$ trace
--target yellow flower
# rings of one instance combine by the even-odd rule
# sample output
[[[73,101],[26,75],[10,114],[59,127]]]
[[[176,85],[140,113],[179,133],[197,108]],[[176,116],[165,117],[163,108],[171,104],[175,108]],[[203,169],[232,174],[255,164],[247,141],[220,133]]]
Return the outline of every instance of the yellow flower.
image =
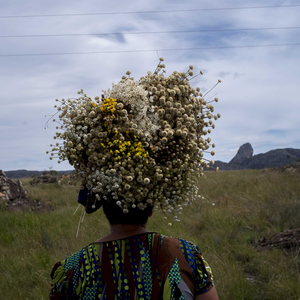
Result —
[[[113,113],[118,109],[117,104],[117,100],[112,98],[107,98],[101,103],[100,110],[102,112]],[[114,118],[117,117],[113,115],[112,117]]]

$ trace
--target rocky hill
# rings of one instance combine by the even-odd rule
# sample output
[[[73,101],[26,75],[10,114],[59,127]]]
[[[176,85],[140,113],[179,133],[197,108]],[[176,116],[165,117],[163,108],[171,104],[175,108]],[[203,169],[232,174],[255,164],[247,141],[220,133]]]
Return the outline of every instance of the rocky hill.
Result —
[[[289,148],[272,150],[268,152],[261,154],[253,155],[253,149],[250,143],[246,143],[240,147],[237,153],[229,163],[227,163],[220,161],[216,161],[214,166],[219,168],[221,170],[230,170],[253,169],[261,169],[275,167],[282,167],[289,164],[294,164],[299,163],[300,159],[300,149]]]

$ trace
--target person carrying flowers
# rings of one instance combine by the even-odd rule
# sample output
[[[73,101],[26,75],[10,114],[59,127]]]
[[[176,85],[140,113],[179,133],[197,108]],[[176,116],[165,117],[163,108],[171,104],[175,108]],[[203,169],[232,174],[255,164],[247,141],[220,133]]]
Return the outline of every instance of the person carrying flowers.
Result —
[[[215,125],[212,121],[220,118],[219,114],[213,115],[214,107],[203,99],[199,88],[193,89],[189,82],[193,77],[193,66],[186,72],[174,72],[168,77],[164,76],[165,66],[162,58],[153,74],[149,71],[145,77],[135,80],[128,71],[118,84],[113,84],[111,89],[103,91],[102,98],[97,97],[93,100],[80,91],[78,99],[61,100],[61,105],[57,106],[62,131],[57,133],[53,138],[61,141],[52,146],[50,160],[57,156],[59,161],[68,160],[83,183],[77,201],[84,206],[87,213],[92,213],[102,207],[110,225],[111,230],[108,235],[82,249],[68,258],[55,264],[51,274],[53,282],[49,299],[218,299],[210,267],[196,245],[183,239],[171,238],[148,230],[145,225],[155,209],[160,209],[166,214],[172,215],[175,222],[180,222],[179,217],[183,208],[199,197],[197,183],[204,170],[213,165],[214,161],[203,158],[206,151],[214,156],[214,151],[209,152],[210,138],[205,137]]]

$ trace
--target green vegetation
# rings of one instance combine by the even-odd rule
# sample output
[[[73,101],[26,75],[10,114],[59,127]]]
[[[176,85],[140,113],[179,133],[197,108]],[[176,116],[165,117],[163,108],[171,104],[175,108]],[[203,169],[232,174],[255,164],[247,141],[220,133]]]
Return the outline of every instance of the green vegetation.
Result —
[[[148,229],[172,236],[180,237],[196,242],[211,266],[220,299],[281,299],[300,299],[300,263],[299,248],[288,252],[277,249],[254,249],[253,243],[263,237],[269,237],[281,231],[300,227],[300,173],[284,173],[256,170],[246,171],[206,172],[199,185],[205,199],[184,208],[180,223],[175,223],[172,227],[168,226],[162,214],[155,212],[148,225]],[[48,299],[51,269],[55,263],[106,234],[110,230],[101,210],[92,215],[86,215],[76,240],[77,225],[83,208],[79,209],[75,215],[77,192],[78,187],[65,184],[61,186],[55,184],[31,186],[28,179],[22,180],[31,201],[36,200],[56,208],[39,212],[17,212],[0,211],[0,294],[7,299]]]

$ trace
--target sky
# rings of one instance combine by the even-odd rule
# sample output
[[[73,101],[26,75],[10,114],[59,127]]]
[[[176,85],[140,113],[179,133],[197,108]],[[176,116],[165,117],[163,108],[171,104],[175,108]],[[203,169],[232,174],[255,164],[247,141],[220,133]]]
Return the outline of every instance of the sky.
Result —
[[[66,162],[59,164],[46,155],[56,131],[54,122],[45,129],[45,125],[49,117],[55,113],[55,99],[77,97],[77,93],[81,88],[90,97],[100,96],[102,89],[110,88],[113,83],[117,83],[128,69],[136,80],[150,71],[154,71],[160,57],[164,57],[167,75],[174,71],[187,71],[189,65],[194,65],[194,73],[203,72],[203,76],[199,76],[191,81],[192,86],[199,87],[204,95],[219,79],[223,81],[204,98],[208,99],[219,98],[219,102],[215,104],[215,112],[222,114],[210,136],[216,145],[213,160],[230,161],[242,144],[249,142],[254,149],[254,155],[280,148],[300,148],[300,103],[298,94],[300,71],[300,1],[263,1],[249,0],[241,1],[219,0],[201,1],[131,0],[101,1],[97,0],[75,1],[0,0],[0,169],[5,171],[22,169],[33,170],[69,170],[73,168]]]

